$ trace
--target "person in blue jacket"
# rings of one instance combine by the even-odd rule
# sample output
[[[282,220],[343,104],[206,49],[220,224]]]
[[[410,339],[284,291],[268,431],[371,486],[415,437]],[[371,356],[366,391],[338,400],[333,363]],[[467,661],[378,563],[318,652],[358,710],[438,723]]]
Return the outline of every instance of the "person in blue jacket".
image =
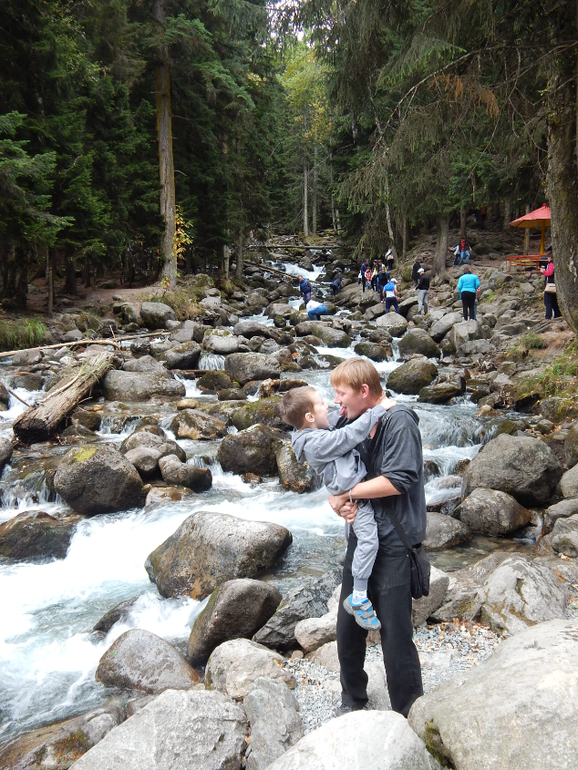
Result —
[[[466,267],[463,274],[459,279],[457,288],[462,302],[464,320],[476,320],[475,303],[477,292],[480,286],[479,278]]]
[[[300,274],[298,277],[300,293],[306,306],[310,299],[311,299],[312,289],[307,279],[305,279]]]

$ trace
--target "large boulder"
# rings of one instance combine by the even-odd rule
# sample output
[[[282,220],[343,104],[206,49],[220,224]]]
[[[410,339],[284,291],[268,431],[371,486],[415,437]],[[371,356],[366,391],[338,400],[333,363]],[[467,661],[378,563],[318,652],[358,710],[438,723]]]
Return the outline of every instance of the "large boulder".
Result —
[[[578,514],[574,514],[568,518],[559,518],[555,523],[552,532],[545,537],[545,542],[549,544],[555,552],[573,558],[578,558]]]
[[[175,369],[186,370],[197,369],[201,352],[201,347],[197,342],[189,341],[172,348],[165,353],[164,357],[168,369]]]
[[[577,464],[563,474],[560,481],[560,488],[564,498],[578,498],[578,464]]]
[[[531,512],[519,504],[512,496],[500,491],[482,487],[478,487],[465,499],[454,513],[463,522],[474,532],[491,536],[498,536],[507,535],[528,524],[531,517]]]
[[[301,337],[311,335],[319,338],[329,347],[338,347],[347,348],[351,343],[351,337],[345,332],[321,322],[307,321],[297,325],[295,328],[296,334]]]
[[[129,359],[124,362],[122,369],[128,372],[155,372],[160,373],[166,376],[167,373],[165,368],[161,362],[149,355],[145,355],[136,359]]]
[[[433,324],[430,329],[430,335],[434,341],[439,342],[443,339],[450,330],[454,324],[459,323],[463,317],[462,313],[458,312],[449,312]]]
[[[401,315],[397,313],[391,312],[381,316],[376,319],[375,324],[377,328],[386,330],[393,337],[400,337],[404,334],[408,327],[408,321]]]
[[[424,744],[410,727],[404,717],[392,711],[362,711],[350,713],[328,722],[307,735],[270,765],[267,770],[342,770],[346,768],[353,770],[439,770],[439,766],[428,753]]]
[[[8,439],[0,436],[0,476],[4,467],[10,460],[12,456],[13,452],[13,447],[12,442]]]
[[[233,380],[237,380],[241,385],[245,385],[252,380],[258,380],[279,379],[281,372],[281,367],[275,356],[268,356],[263,353],[233,353],[225,359],[225,371]]]
[[[246,746],[247,725],[245,714],[242,708],[220,693],[200,690],[184,691],[168,690],[154,699],[121,725],[112,731],[96,746],[84,755],[75,765],[75,770],[175,770],[235,770],[240,767]]]
[[[183,409],[176,415],[171,424],[171,430],[180,438],[188,438],[194,440],[213,440],[224,437],[227,432],[227,425],[222,421],[205,413],[195,409]]]
[[[276,428],[284,428],[286,425],[281,418],[279,409],[283,397],[275,395],[267,398],[260,398],[259,400],[245,404],[236,409],[232,417],[232,423],[237,430],[242,431],[254,425],[260,424]]]
[[[103,655],[100,660],[95,675],[97,680],[108,686],[124,689],[137,689],[149,693],[156,694],[168,689],[184,691],[200,681],[199,674],[172,645],[151,632],[140,629],[131,629],[122,634]]]
[[[281,484],[285,488],[298,493],[303,493],[310,490],[316,475],[307,463],[298,461],[293,450],[289,444],[284,443],[276,447],[275,453],[275,457]]]
[[[193,666],[204,665],[215,648],[226,641],[237,638],[251,638],[256,631],[263,626],[275,611],[281,600],[281,595],[275,587],[262,581],[248,579],[235,579],[223,583],[212,593],[205,607],[195,621],[187,644],[187,658]]]
[[[276,680],[281,680],[291,689],[295,688],[296,683],[292,674],[283,668],[283,656],[261,645],[247,639],[235,639],[223,643],[214,650],[208,661],[205,674],[205,685],[208,690],[217,690],[236,700],[241,700],[246,697],[259,677],[265,677]]]
[[[234,333],[247,339],[251,339],[255,336],[261,336],[267,338],[276,336],[275,331],[268,326],[264,324],[253,321],[242,321],[235,324],[233,329]]]
[[[74,516],[63,518],[57,518],[41,511],[25,511],[0,525],[0,556],[12,559],[25,559],[41,557],[63,558],[65,557],[78,521],[80,517]]]
[[[425,355],[428,358],[440,358],[441,353],[439,347],[430,335],[423,329],[415,328],[407,331],[401,339],[399,343],[399,351],[402,356],[406,357],[410,357],[415,354]]]
[[[566,465],[569,469],[578,464],[578,422],[575,422],[570,429],[564,441],[564,457]]]
[[[239,474],[248,473],[254,473],[260,475],[275,475],[277,471],[275,455],[276,448],[282,443],[285,434],[263,425],[257,425],[235,434],[227,435],[219,445],[218,458],[223,470]]]
[[[140,313],[143,325],[150,329],[162,329],[167,328],[167,321],[176,321],[176,316],[174,310],[166,304],[159,302],[143,302],[141,306]]]
[[[164,373],[147,372],[143,373],[114,370],[107,373],[102,382],[105,399],[113,401],[136,402],[146,401],[154,397],[165,400],[176,400],[182,398],[186,392],[185,385],[171,376],[168,372]]]
[[[364,356],[376,362],[380,362],[385,361],[392,357],[392,349],[388,342],[378,342],[365,341],[356,344],[354,348],[355,353],[359,356]]]
[[[143,483],[136,469],[118,450],[109,445],[93,445],[74,447],[61,459],[54,477],[54,489],[74,510],[83,515],[91,515],[113,512],[135,507],[140,504],[143,490]]]
[[[462,488],[462,500],[466,498],[478,487],[490,488],[504,492],[512,496],[524,507],[543,506],[551,497],[563,473],[562,466],[550,448],[545,445],[541,440],[525,436],[513,436],[502,434],[489,442],[470,463],[464,472]]]
[[[430,385],[422,388],[419,392],[419,397],[417,401],[437,404],[446,403],[455,397],[463,393],[462,387],[458,383],[450,382],[442,382],[436,384]]]
[[[438,686],[431,693],[415,701],[408,718],[409,724],[427,744],[431,751],[442,759],[444,765],[464,770],[558,770],[575,767],[577,759],[576,730],[578,709],[578,621],[555,620],[528,628],[500,644],[488,660]]]
[[[412,359],[398,367],[390,373],[387,382],[387,387],[398,393],[409,394],[418,394],[420,390],[431,383],[436,377],[438,373],[438,369],[434,363],[424,358],[419,357]]]
[[[132,450],[140,448],[148,448],[153,449],[159,452],[159,457],[163,457],[174,453],[183,463],[186,459],[186,453],[176,442],[165,435],[164,431],[156,428],[151,431],[151,426],[145,426],[144,428],[136,431],[126,438],[121,445],[120,450],[125,455]]]
[[[427,511],[427,518],[426,539],[423,545],[429,550],[440,550],[446,548],[450,548],[467,542],[472,539],[472,534],[469,528],[462,522],[450,516],[433,511]]]
[[[272,566],[280,554],[285,551],[292,541],[291,533],[284,527],[271,523],[250,521],[219,513],[199,511],[188,517],[175,533],[150,554],[144,566],[163,597],[190,596],[201,599],[213,592],[220,583],[236,578],[254,577]]]
[[[175,455],[169,455],[158,460],[158,464],[164,481],[168,484],[186,487],[196,492],[201,492],[206,491],[212,487],[212,474],[209,468],[203,467],[198,467],[193,463],[184,463]]]
[[[225,355],[236,353],[239,347],[240,341],[238,337],[229,330],[225,329],[211,329],[206,332],[203,343],[204,348],[210,352],[218,354]]]

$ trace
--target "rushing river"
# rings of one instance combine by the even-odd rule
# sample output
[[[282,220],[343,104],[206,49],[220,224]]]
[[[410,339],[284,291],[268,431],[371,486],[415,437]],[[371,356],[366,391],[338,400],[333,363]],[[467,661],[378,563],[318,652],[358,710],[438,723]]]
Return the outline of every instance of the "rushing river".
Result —
[[[145,571],[144,562],[149,553],[175,531],[187,516],[198,510],[218,511],[246,519],[276,522],[292,530],[294,543],[269,578],[283,591],[338,564],[343,548],[343,527],[328,505],[323,489],[302,496],[283,489],[275,479],[252,488],[236,476],[223,472],[216,458],[217,443],[179,440],[189,457],[200,455],[210,464],[213,475],[213,489],[183,502],[89,518],[79,524],[65,559],[43,562],[0,563],[0,743],[12,736],[99,705],[110,696],[110,691],[95,681],[94,674],[99,658],[120,634],[130,628],[144,628],[185,649],[192,622],[204,605],[192,599],[162,599]],[[476,407],[465,399],[451,406],[414,405],[420,418],[425,460],[434,460],[441,474],[427,482],[426,493],[430,503],[459,495],[460,478],[451,474],[457,461],[474,456],[479,449],[483,425],[474,415]],[[3,505],[0,521],[4,521],[25,510],[41,510],[51,513],[67,509],[62,501],[50,498],[43,481],[43,465],[64,453],[70,447],[35,446],[26,458],[16,459],[5,469],[0,483]],[[118,443],[134,429],[136,417],[148,412],[157,415],[166,429],[174,412],[170,405],[152,406],[137,404],[131,411],[108,412],[103,420],[101,439]],[[133,597],[138,597],[126,621],[115,624],[105,638],[90,631],[98,619],[117,603]],[[329,382],[329,369],[293,374],[317,387],[330,403],[334,397]],[[10,425],[25,406],[13,398],[8,412],[0,413],[0,435],[11,435]],[[457,568],[470,559],[466,550],[441,555],[439,563],[442,568]],[[319,348],[319,354],[327,353],[342,358],[353,355],[352,350]],[[202,365],[213,368],[223,366],[220,357],[206,357]],[[187,395],[200,397],[194,381],[187,380]],[[376,365],[385,374],[399,364],[394,361]],[[17,394],[29,402],[41,394],[18,390]],[[7,364],[0,367],[0,378],[6,379],[12,368]],[[478,542],[478,559],[487,546]]]

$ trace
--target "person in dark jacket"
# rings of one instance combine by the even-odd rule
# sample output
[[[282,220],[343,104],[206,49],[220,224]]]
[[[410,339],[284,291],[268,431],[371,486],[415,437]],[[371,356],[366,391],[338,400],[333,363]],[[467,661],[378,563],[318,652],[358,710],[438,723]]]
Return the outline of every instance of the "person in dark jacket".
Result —
[[[555,281],[554,276],[554,270],[553,255],[550,250],[547,266],[540,270],[545,278],[544,293],[545,315],[545,320],[549,320],[553,318],[560,317],[561,313],[558,305]]]
[[[377,278],[377,282],[376,284],[377,290],[380,296],[380,301],[384,301],[384,288],[386,284],[390,281],[390,277],[388,272],[386,271],[385,267],[382,266],[381,270]]]
[[[343,288],[342,282],[339,276],[337,276],[330,284],[333,296],[335,296],[340,293],[340,292]]]
[[[418,312],[421,316],[422,310],[426,316],[429,310],[428,303],[430,280],[429,276],[425,274],[424,268],[420,268],[418,272],[418,282],[417,286],[418,298]]]
[[[302,297],[306,306],[310,299],[311,299],[312,289],[307,279],[304,279],[302,275],[298,276],[300,293]]]
[[[414,288],[417,288],[417,284],[419,276],[419,270],[421,267],[421,260],[417,257],[412,268],[411,280],[414,282]]]

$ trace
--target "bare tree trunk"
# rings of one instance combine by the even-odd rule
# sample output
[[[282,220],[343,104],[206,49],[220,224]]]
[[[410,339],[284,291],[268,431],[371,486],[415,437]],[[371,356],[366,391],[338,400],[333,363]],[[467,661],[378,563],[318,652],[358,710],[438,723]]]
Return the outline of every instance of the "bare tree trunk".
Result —
[[[223,257],[224,273],[226,278],[230,277],[229,276],[230,262],[230,249],[228,245],[224,243],[223,248]]]
[[[389,238],[393,244],[394,239],[389,202],[389,179],[387,173],[385,176],[385,187],[386,199],[385,206],[386,220]]]
[[[432,276],[442,276],[446,270],[446,260],[448,249],[449,214],[438,214],[436,249],[432,270]]]
[[[76,266],[74,261],[70,256],[69,252],[65,249],[64,253],[65,269],[65,284],[64,289],[65,293],[73,296],[77,296],[76,277]]]
[[[244,259],[244,239],[242,230],[240,230],[238,235],[237,246],[236,263],[236,267],[235,276],[241,280],[243,275]]]
[[[49,316],[53,316],[54,300],[54,249],[47,249],[46,256],[46,273],[47,299],[47,312]]]
[[[460,238],[467,238],[467,211],[464,209],[460,209]]]
[[[405,258],[407,252],[407,248],[409,237],[409,230],[407,217],[404,216],[402,224],[402,257]]]
[[[317,186],[318,182],[318,170],[317,166],[318,150],[316,138],[316,132],[315,132],[314,155],[313,177],[312,196],[312,233],[317,234],[318,194]]]
[[[160,211],[165,223],[165,230],[161,237],[162,277],[168,280],[170,288],[173,289],[176,283],[177,267],[177,257],[174,245],[176,208],[172,132],[171,92],[170,59],[167,45],[162,45],[157,48],[156,77],[156,105],[160,184]],[[154,0],[154,18],[162,28],[166,27],[166,0]]]
[[[530,230],[531,229],[527,228],[524,233],[524,239],[523,254],[529,254],[530,244]],[[530,211],[530,207],[527,203],[525,212],[527,215]]]
[[[304,160],[303,173],[303,233],[305,238],[309,236],[308,223],[308,169],[307,162],[308,161]]]
[[[502,224],[502,230],[507,230],[509,226],[509,222],[511,221],[511,197],[508,195],[504,201],[504,218]]]

